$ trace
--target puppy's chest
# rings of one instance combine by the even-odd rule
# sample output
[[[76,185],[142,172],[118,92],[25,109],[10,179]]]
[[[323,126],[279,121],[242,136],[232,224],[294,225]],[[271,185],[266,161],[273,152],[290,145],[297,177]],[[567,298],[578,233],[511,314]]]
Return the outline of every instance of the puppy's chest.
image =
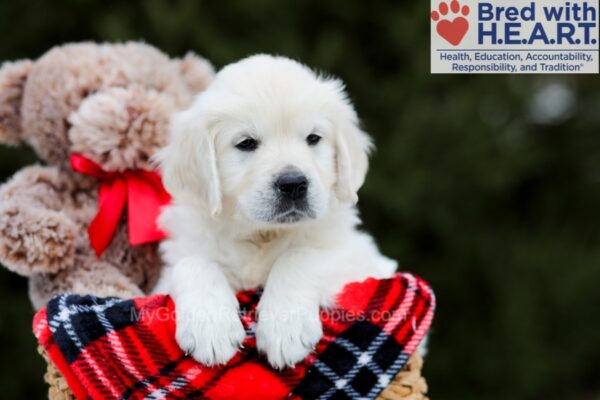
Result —
[[[227,260],[223,264],[227,278],[232,286],[237,290],[246,290],[264,286],[273,265],[277,257],[277,249],[272,243],[261,243],[245,242],[239,244],[238,251],[231,252],[226,256]]]

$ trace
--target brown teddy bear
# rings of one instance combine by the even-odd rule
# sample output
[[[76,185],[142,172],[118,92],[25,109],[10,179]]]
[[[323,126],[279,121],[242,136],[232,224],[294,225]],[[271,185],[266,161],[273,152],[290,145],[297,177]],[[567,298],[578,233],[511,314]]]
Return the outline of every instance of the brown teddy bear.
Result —
[[[21,61],[4,64],[0,70],[0,141],[8,144],[29,143],[47,165],[25,167],[0,188],[0,262],[13,272],[30,277],[30,297],[36,310],[43,307],[52,295],[63,292],[125,297],[139,296],[151,289],[158,276],[160,265],[156,241],[161,236],[155,225],[156,209],[169,200],[153,168],[151,157],[166,143],[170,114],[188,106],[195,94],[205,88],[215,73],[206,60],[190,53],[182,59],[170,59],[155,48],[142,43],[108,44],[79,43],[54,48],[36,61]]]

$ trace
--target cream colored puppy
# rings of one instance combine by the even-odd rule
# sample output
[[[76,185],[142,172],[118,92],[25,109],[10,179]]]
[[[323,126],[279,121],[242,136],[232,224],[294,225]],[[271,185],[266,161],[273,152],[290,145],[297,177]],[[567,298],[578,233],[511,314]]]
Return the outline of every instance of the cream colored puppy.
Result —
[[[161,216],[160,223],[171,237],[161,245],[166,266],[157,290],[171,294],[176,306],[176,341],[199,362],[209,365],[226,363],[238,350],[246,334],[239,318],[235,291],[264,286],[258,309],[256,332],[257,347],[275,368],[292,366],[307,356],[322,335],[318,306],[330,305],[334,296],[346,283],[372,277],[389,277],[396,270],[396,263],[380,254],[371,237],[357,230],[359,220],[355,206],[357,194],[367,171],[371,139],[359,128],[357,116],[340,81],[317,75],[308,68],[288,58],[256,55],[222,68],[208,89],[198,96],[191,108],[174,116],[171,141],[159,157],[165,185],[176,201]]]

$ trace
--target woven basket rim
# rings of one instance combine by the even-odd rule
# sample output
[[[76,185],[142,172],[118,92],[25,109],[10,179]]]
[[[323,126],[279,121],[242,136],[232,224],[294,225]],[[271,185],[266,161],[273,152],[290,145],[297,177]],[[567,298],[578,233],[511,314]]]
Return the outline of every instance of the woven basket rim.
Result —
[[[422,376],[423,360],[418,351],[415,351],[405,366],[382,392],[378,395],[377,400],[428,400],[426,394],[428,390],[426,379]],[[47,365],[47,371],[44,376],[44,380],[49,386],[48,398],[51,400],[72,400],[74,397],[65,380],[50,360],[44,348],[40,345],[38,351],[46,361]]]

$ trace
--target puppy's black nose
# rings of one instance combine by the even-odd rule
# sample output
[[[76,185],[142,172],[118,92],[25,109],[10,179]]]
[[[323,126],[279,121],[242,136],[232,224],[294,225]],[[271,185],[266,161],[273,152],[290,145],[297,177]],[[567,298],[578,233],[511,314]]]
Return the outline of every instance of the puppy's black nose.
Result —
[[[298,172],[289,172],[283,174],[279,176],[275,182],[275,186],[279,193],[283,196],[290,199],[295,200],[301,199],[305,197],[307,192],[308,186],[308,180],[302,173]]]

